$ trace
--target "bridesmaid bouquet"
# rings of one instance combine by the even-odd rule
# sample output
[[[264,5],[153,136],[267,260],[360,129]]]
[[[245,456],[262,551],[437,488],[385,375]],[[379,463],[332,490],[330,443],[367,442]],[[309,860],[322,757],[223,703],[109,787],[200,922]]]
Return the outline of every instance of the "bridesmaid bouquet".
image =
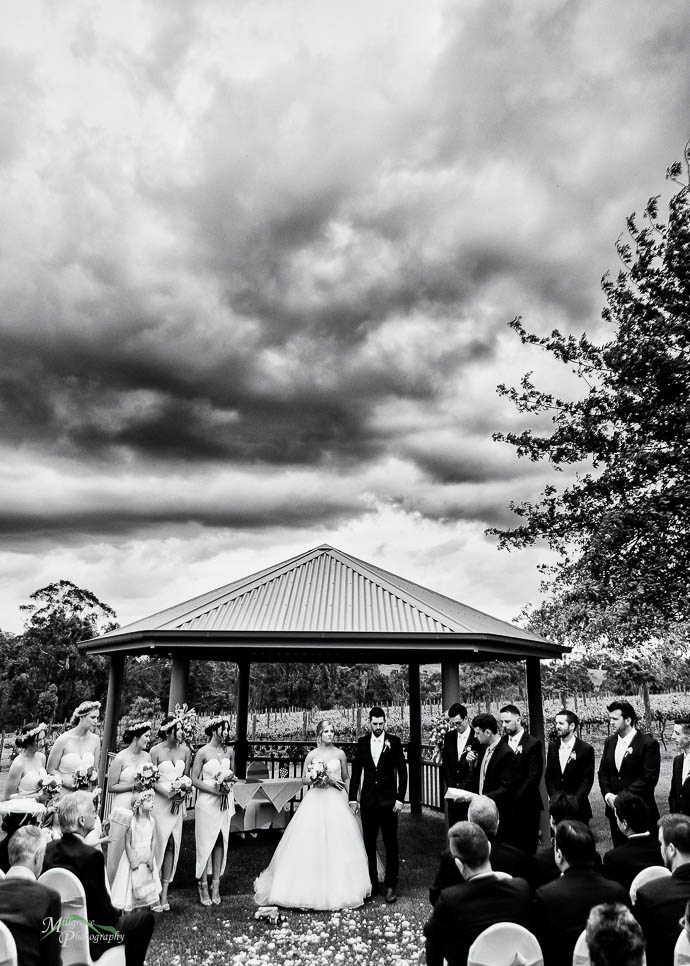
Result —
[[[41,799],[47,804],[57,798],[62,789],[62,780],[60,776],[48,775],[39,779],[39,787],[41,791]]]
[[[153,788],[154,784],[159,781],[159,770],[157,766],[150,762],[145,762],[137,768],[135,784],[136,789],[145,790]]]
[[[220,792],[221,800],[220,808],[222,812],[229,808],[229,801],[228,797],[233,785],[237,780],[233,771],[229,769],[222,769],[215,774],[214,779],[215,784]]]
[[[90,791],[94,790],[98,780],[97,770],[93,766],[88,766],[75,769],[74,773],[74,780],[73,791],[84,790]]]
[[[174,794],[171,800],[171,810],[172,814],[178,814],[181,804],[184,802],[187,795],[193,786],[190,778],[184,775],[175,778],[171,784],[171,790]]]

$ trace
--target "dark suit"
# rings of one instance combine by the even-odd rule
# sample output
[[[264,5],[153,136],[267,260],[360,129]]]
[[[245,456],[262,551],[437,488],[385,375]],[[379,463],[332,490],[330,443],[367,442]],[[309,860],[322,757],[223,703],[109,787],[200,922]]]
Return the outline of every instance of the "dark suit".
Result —
[[[625,843],[610,850],[604,855],[603,864],[603,873],[607,878],[618,882],[628,890],[635,876],[644,869],[653,866],[663,866],[658,837],[651,833],[626,839]]]
[[[450,966],[466,966],[470,946],[484,929],[498,922],[514,922],[531,929],[531,909],[529,885],[523,879],[499,879],[492,875],[478,877],[443,890],[433,911],[424,928],[427,966],[441,966],[444,957]]]
[[[56,891],[28,878],[16,876],[11,871],[6,878],[0,880],[0,919],[9,929],[16,942],[19,966],[59,966],[62,962],[59,929],[49,935],[43,936],[54,926],[58,926],[62,911],[61,899]]]
[[[690,863],[678,866],[671,876],[652,881],[638,889],[633,911],[642,929],[647,941],[647,961],[650,966],[673,966],[673,956],[675,943],[680,933],[679,920],[684,914],[686,904],[690,897]]]
[[[578,802],[578,814],[573,817],[587,824],[592,817],[592,811],[588,796],[594,783],[595,765],[594,748],[588,743],[576,737],[571,754],[571,759],[566,762],[565,769],[561,771],[559,752],[560,741],[551,742],[548,747],[545,776],[546,789],[550,798],[559,791],[576,797]]]
[[[543,750],[541,742],[523,730],[516,752],[512,752],[507,735],[500,739],[515,757],[515,785],[511,805],[501,837],[524,853],[532,855],[538,846],[540,813],[544,808],[539,786],[544,772]]]
[[[85,844],[81,836],[67,832],[59,839],[48,844],[43,869],[64,868],[72,872],[82,883],[86,897],[88,920],[96,926],[114,926],[124,939],[127,966],[142,966],[154,927],[154,914],[148,909],[137,910],[123,914],[121,910],[113,906],[106,887],[104,856],[100,851]],[[96,931],[90,929],[90,955],[95,961],[108,947]],[[112,942],[117,944],[118,938],[114,937]]]
[[[384,746],[376,766],[371,751],[371,733],[359,739],[353,763],[349,792],[349,802],[357,801],[358,792],[362,818],[363,839],[368,860],[370,878],[373,888],[378,887],[378,876],[376,854],[376,844],[380,828],[386,854],[385,887],[396,888],[399,871],[399,860],[397,834],[398,816],[392,809],[396,801],[404,802],[407,786],[407,769],[401,742],[396,736],[384,732]]]
[[[569,868],[557,879],[537,889],[535,896],[535,931],[544,955],[544,966],[561,966],[572,962],[574,948],[580,933],[584,930],[589,913],[593,906],[606,902],[620,902],[630,907],[629,893],[619,884],[606,879],[592,868]]]
[[[442,753],[442,771],[445,788],[462,788],[464,783],[468,778],[473,766],[467,760],[468,751],[473,751],[478,755],[480,748],[479,742],[474,736],[471,728],[467,728],[467,740],[460,760],[458,760],[458,731],[453,727],[445,734]],[[450,825],[467,819],[468,803],[448,800],[448,816]]]
[[[650,809],[651,829],[655,828],[659,813],[655,800],[654,791],[659,779],[660,767],[660,751],[658,742],[649,735],[637,731],[624,756],[619,773],[615,763],[615,752],[619,737],[615,734],[606,739],[598,772],[599,784],[603,798],[609,793],[616,795],[625,788],[644,799]],[[613,845],[617,846],[624,843],[625,837],[618,827],[613,809],[606,805],[606,814],[609,820]]]
[[[541,886],[558,879],[561,873],[555,861],[553,840],[547,845],[540,846],[532,858],[532,864],[527,878],[533,890],[537,889]],[[602,869],[602,860],[598,851],[595,855],[594,869],[600,873]]]
[[[679,813],[690,815],[690,778],[689,776],[683,784],[682,780],[682,775],[684,755],[682,753],[673,758],[672,778],[669,796],[669,810],[673,813]]]
[[[495,746],[487,766],[482,794],[494,800],[499,814],[499,822],[498,839],[503,840],[507,838],[505,834],[513,807],[513,799],[516,783],[516,757],[507,744],[499,739]],[[482,746],[479,758],[462,785],[465,789],[478,793],[483,760],[487,751],[487,746]]]
[[[491,841],[490,865],[494,872],[503,872],[513,877],[527,880],[531,870],[531,859],[520,851],[507,843]],[[441,891],[463,881],[452,854],[447,849],[442,852],[438,870],[434,881],[429,890],[429,898],[432,905],[436,905]]]

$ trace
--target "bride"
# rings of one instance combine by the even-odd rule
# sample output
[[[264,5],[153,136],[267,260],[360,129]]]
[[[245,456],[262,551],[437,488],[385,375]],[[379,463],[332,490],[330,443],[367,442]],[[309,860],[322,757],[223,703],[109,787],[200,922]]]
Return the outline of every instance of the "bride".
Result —
[[[254,882],[256,904],[318,910],[328,910],[359,907],[371,891],[367,860],[359,824],[349,808],[347,797],[348,768],[345,753],[334,745],[335,730],[332,722],[328,719],[320,721],[316,729],[317,745],[305,758],[302,781],[308,788],[301,803],[286,830],[269,865]]]

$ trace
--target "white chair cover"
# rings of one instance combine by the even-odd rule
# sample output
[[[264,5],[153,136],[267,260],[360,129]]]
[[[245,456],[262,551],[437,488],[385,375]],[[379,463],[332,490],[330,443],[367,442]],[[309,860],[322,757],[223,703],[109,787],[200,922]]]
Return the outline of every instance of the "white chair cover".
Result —
[[[62,901],[61,949],[63,966],[75,966],[81,964],[92,966],[93,961],[90,956],[85,893],[80,881],[69,869],[56,868],[45,871],[37,880],[44,885],[54,889],[59,893]],[[125,966],[125,953],[123,944],[109,949],[97,959],[100,966]]]
[[[572,962],[572,966],[591,966],[591,963],[588,949],[586,941],[586,932],[584,929],[580,934],[575,945]]]
[[[495,924],[484,930],[470,947],[467,966],[543,966],[542,952],[536,937],[525,928],[517,924],[504,922]]]
[[[635,876],[630,887],[630,896],[632,904],[634,905],[638,889],[650,882],[658,878],[667,877],[671,875],[670,871],[664,867],[654,866],[643,870]]]
[[[690,962],[690,943],[686,931],[682,930],[675,945],[674,954],[674,966],[689,966]]]
[[[4,923],[0,921],[0,966],[18,966],[17,951],[15,942],[12,934],[9,929]]]

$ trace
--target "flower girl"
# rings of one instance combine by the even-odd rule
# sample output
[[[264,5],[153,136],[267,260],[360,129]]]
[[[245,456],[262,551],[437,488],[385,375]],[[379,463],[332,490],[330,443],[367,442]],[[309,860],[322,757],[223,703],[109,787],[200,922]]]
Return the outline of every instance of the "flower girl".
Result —
[[[159,900],[161,889],[161,883],[158,870],[155,864],[153,848],[155,829],[155,823],[152,814],[155,796],[153,790],[144,790],[133,794],[131,804],[133,816],[125,837],[125,850],[120,860],[112,886],[112,904],[127,911],[137,908],[151,906],[154,911],[160,911]]]

